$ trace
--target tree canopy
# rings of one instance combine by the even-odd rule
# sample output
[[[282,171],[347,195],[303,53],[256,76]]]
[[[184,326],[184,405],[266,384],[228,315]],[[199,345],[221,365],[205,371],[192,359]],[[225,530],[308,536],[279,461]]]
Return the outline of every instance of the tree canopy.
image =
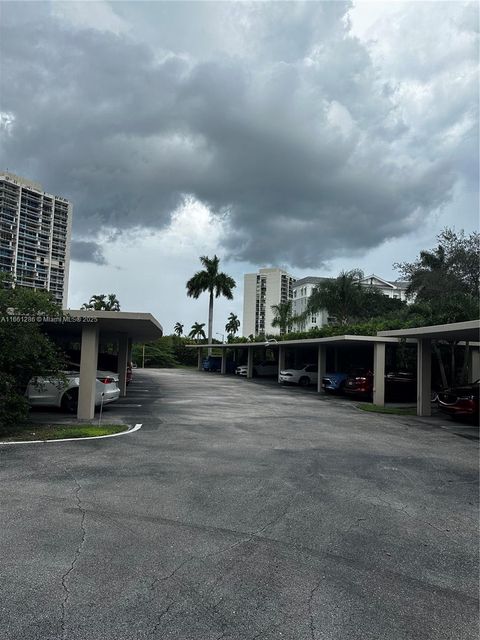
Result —
[[[180,322],[176,322],[174,326],[174,332],[178,337],[182,336],[184,328],[184,325],[181,323]]]
[[[202,339],[206,339],[206,335],[204,330],[205,324],[206,323],[200,323],[196,322],[192,325],[190,333],[189,331],[188,337],[199,340]]]
[[[355,269],[348,271],[342,271],[337,278],[325,280],[315,288],[308,302],[306,314],[311,314],[326,309],[329,315],[336,324],[345,325],[387,315],[393,312],[397,312],[406,305],[398,299],[391,299],[373,286],[362,285],[360,281],[364,274],[361,270]]]
[[[60,316],[62,312],[60,307],[49,293],[21,287],[10,288],[3,286],[9,277],[0,276],[0,428],[10,422],[21,423],[27,418],[28,404],[23,394],[30,379],[36,376],[60,376],[62,354],[56,346],[42,331],[41,320],[43,316]]]
[[[426,324],[457,322],[479,318],[480,247],[480,234],[476,232],[466,236],[463,230],[458,233],[446,227],[437,237],[438,244],[433,250],[423,250],[414,262],[395,263],[394,267],[410,282],[407,293],[414,302],[412,311],[424,317]]]
[[[219,259],[215,254],[214,257],[201,256],[200,260],[205,269],[195,273],[190,280],[186,283],[187,295],[196,299],[204,292],[209,292],[208,338],[209,343],[212,343],[213,321],[213,302],[215,297],[223,296],[230,300],[234,298],[232,291],[236,286],[234,279],[224,273],[219,271]]]
[[[237,333],[240,326],[240,320],[239,320],[237,315],[232,312],[229,316],[227,322],[225,326],[226,331],[229,336],[233,336]]]
[[[109,294],[100,294],[92,295],[88,303],[84,303],[81,309],[90,310],[120,311],[120,305],[119,301],[116,296],[116,294],[111,293]]]
[[[277,305],[272,305],[271,308],[274,313],[274,317],[271,323],[272,327],[279,327],[281,334],[287,333],[294,319],[292,309],[292,300],[288,300],[287,302],[282,302]]]

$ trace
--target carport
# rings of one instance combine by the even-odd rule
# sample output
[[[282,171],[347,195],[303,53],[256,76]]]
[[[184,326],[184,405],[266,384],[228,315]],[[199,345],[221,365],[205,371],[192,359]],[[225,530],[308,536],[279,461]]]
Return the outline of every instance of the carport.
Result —
[[[118,345],[118,368],[120,391],[122,396],[126,395],[127,364],[131,358],[131,347],[133,342],[144,342],[156,340],[163,335],[162,327],[154,317],[148,313],[82,310],[66,310],[62,316],[46,318],[42,323],[43,330],[56,341],[63,340],[79,341],[80,345],[80,382],[77,415],[77,419],[88,420],[94,418],[95,408],[95,396],[96,376],[99,348],[99,344],[101,340],[115,341]]]
[[[480,358],[479,354],[480,336],[480,320],[462,322],[399,330],[378,332],[377,336],[413,340],[417,342],[417,416],[431,416],[431,363],[432,341],[454,341],[468,343],[471,348],[469,353],[468,376],[470,383],[480,378]]]
[[[395,337],[347,335],[329,337],[298,340],[287,340],[283,341],[269,340],[262,342],[219,344],[189,345],[189,348],[198,349],[198,369],[202,370],[203,353],[205,349],[220,349],[222,354],[221,373],[226,374],[227,350],[241,351],[247,350],[247,380],[253,377],[254,350],[273,350],[277,358],[279,371],[285,368],[285,363],[287,350],[293,350],[295,361],[299,362],[305,352],[314,353],[318,367],[318,378],[317,389],[318,393],[324,393],[321,385],[322,379],[327,371],[327,347],[333,347],[335,362],[340,352],[348,353],[360,347],[373,349],[372,369],[374,378],[373,383],[373,403],[384,407],[385,401],[385,378],[386,344],[399,344],[400,340]]]

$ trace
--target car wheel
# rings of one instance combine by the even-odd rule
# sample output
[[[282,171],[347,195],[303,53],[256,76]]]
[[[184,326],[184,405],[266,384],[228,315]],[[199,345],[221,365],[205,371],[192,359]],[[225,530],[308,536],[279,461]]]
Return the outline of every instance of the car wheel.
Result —
[[[78,389],[73,389],[65,392],[61,400],[61,406],[63,410],[69,413],[76,413],[78,406]]]
[[[303,376],[299,379],[299,383],[297,383],[301,386],[307,386],[310,384],[310,380],[307,376]]]

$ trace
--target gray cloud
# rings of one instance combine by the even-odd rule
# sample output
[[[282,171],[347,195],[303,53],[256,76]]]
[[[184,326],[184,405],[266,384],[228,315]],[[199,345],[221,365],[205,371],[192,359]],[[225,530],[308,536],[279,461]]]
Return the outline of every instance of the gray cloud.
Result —
[[[104,258],[102,247],[93,241],[86,241],[72,240],[71,249],[71,259],[80,262],[90,262],[103,265],[107,264],[107,260]]]
[[[2,111],[13,115],[15,123],[3,132],[2,145],[10,168],[42,182],[47,189],[70,197],[75,204],[74,232],[84,237],[125,232],[136,227],[163,228],[185,195],[192,195],[226,220],[223,246],[231,257],[256,263],[284,263],[299,267],[316,266],[333,257],[376,247],[387,239],[405,235],[449,202],[455,185],[464,180],[475,189],[476,163],[477,91],[476,76],[469,78],[464,63],[475,61],[476,47],[468,12],[451,9],[450,24],[455,33],[473,44],[456,51],[446,70],[433,58],[430,68],[417,33],[416,54],[422,63],[415,72],[415,56],[411,54],[408,75],[404,59],[385,77],[365,45],[348,33],[347,3],[259,3],[221,8],[223,17],[235,20],[237,38],[233,53],[227,54],[204,39],[188,53],[188,39],[182,38],[182,50],[174,49],[175,30],[181,30],[183,3],[161,5],[162,19],[157,49],[137,36],[71,27],[49,15],[48,5],[36,7],[34,19],[29,20],[30,5],[20,5],[4,3],[1,88]],[[101,260],[93,242],[77,242],[75,259]],[[432,108],[412,99],[407,91],[426,91],[425,86],[404,84],[408,81],[428,83]],[[196,5],[199,26],[203,15],[212,38],[216,33],[211,7]],[[443,34],[443,21],[437,24],[430,12],[430,32]],[[465,73],[461,86],[456,80],[459,68]]]

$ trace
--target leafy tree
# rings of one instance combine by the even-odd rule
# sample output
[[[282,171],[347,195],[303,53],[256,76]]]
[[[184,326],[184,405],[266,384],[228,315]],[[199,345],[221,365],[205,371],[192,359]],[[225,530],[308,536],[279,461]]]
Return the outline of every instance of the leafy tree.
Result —
[[[479,317],[480,249],[480,233],[476,232],[466,236],[463,230],[458,233],[446,227],[437,237],[438,246],[431,250],[423,250],[414,262],[395,263],[394,266],[410,283],[406,293],[415,300],[409,311],[420,319],[419,325],[430,325],[474,320]],[[457,350],[455,341],[449,341],[446,346],[433,340],[433,348],[438,361],[443,386],[447,386],[447,368],[450,373],[450,384],[456,384],[456,366]],[[468,346],[463,351],[464,361],[459,378],[465,378],[467,370]]]
[[[179,337],[181,337],[183,333],[184,327],[184,325],[179,322],[176,322],[174,328],[174,333]]]
[[[466,237],[463,230],[457,233],[446,227],[437,237],[438,245],[434,249],[421,251],[419,257],[413,262],[394,263],[394,267],[410,282],[407,293],[415,302],[414,311],[424,317],[427,324],[436,324],[478,319],[479,311],[480,254],[480,235],[477,231]]]
[[[170,368],[175,367],[178,363],[173,350],[173,342],[171,336],[164,336],[153,342],[145,344],[135,344],[132,349],[132,359],[138,361],[142,361],[144,354],[144,362],[147,367],[151,367]]]
[[[196,299],[204,292],[209,292],[209,298],[208,335],[208,342],[212,343],[213,321],[213,313],[214,293],[216,298],[221,295],[230,300],[234,298],[232,291],[236,284],[233,278],[222,272],[219,272],[219,259],[215,254],[212,260],[206,256],[200,257],[200,260],[205,269],[194,274],[194,276],[186,283],[187,295]]]
[[[277,305],[272,305],[271,308],[275,315],[271,323],[272,327],[279,327],[281,334],[287,333],[288,330],[295,318],[294,318],[292,310],[292,302],[291,300],[281,303]]]
[[[359,317],[362,305],[361,298],[364,291],[358,281],[364,275],[362,271],[357,269],[349,271],[342,271],[336,279],[326,280],[320,283],[313,291],[307,306],[307,314],[311,314],[319,311],[325,309],[331,317],[335,318],[337,323],[345,325]]]
[[[88,303],[84,303],[81,309],[90,310],[120,311],[120,304],[115,294],[111,293],[112,294],[106,294],[92,295]]]
[[[10,278],[2,275],[0,280],[0,431],[13,424],[21,425],[26,420],[28,413],[28,404],[24,396],[26,386],[31,378],[37,376],[45,376],[60,377],[62,354],[52,341],[43,332],[40,320],[43,315],[60,316],[62,312],[49,293],[20,287],[11,288],[9,284]]]
[[[239,320],[237,315],[236,315],[232,312],[229,316],[227,322],[225,326],[225,329],[228,335],[229,336],[233,336],[237,333],[240,326],[240,320]]]
[[[205,323],[200,323],[196,322],[192,325],[190,333],[188,334],[190,338],[199,340],[202,339],[206,339],[206,337],[204,329]]]

